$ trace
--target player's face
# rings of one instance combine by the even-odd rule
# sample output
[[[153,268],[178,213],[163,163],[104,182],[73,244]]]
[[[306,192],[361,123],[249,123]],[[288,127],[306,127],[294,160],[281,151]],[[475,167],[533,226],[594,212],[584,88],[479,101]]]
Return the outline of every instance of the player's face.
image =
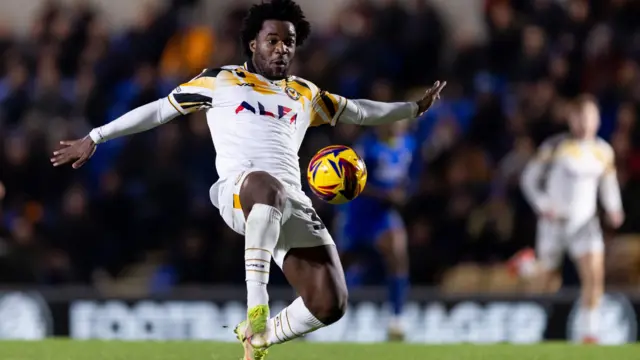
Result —
[[[286,77],[295,53],[296,47],[296,34],[294,25],[290,22],[275,20],[268,20],[263,22],[263,26],[256,39],[249,44],[253,53],[253,62],[260,74],[268,78],[277,79]]]
[[[599,112],[595,104],[591,103],[587,103],[579,107],[571,114],[569,123],[571,131],[576,137],[583,138],[592,138],[596,136],[599,126],[600,121],[599,118]]]

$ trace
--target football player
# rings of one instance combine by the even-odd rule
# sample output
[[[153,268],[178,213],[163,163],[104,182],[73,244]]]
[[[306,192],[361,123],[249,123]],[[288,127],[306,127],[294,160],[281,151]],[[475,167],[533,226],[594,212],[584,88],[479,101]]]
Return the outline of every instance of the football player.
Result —
[[[106,125],[93,129],[88,136],[78,140],[61,142],[64,148],[54,152],[52,159],[54,166],[72,163],[73,168],[79,168],[90,158],[99,143],[151,129],[177,117],[199,111],[205,111],[217,155],[216,164],[219,179],[210,189],[210,198],[228,226],[245,237],[245,264],[248,308],[247,319],[237,326],[235,331],[245,350],[245,359],[258,360],[265,358],[268,346],[285,342],[335,322],[341,318],[347,305],[347,291],[343,271],[333,239],[314,210],[310,200],[302,190],[298,152],[308,127],[326,124],[333,126],[340,123],[375,126],[415,117],[425,112],[439,97],[446,82],[436,82],[418,102],[383,103],[364,100],[350,100],[320,89],[310,82],[288,73],[298,46],[303,44],[310,34],[310,25],[299,6],[291,0],[273,0],[253,5],[244,21],[241,39],[247,59],[245,64],[205,70],[195,78],[179,86],[166,97],[135,109]],[[282,269],[287,279],[300,296],[281,312],[272,317],[269,313],[267,288],[271,258]]]
[[[526,249],[516,254],[510,263],[511,270],[530,280],[540,288],[544,289],[548,287],[563,257],[564,251],[568,251],[578,270],[581,283],[581,309],[578,317],[581,322],[582,337],[584,343],[594,343],[598,341],[598,306],[603,294],[604,280],[604,245],[602,232],[597,214],[597,197],[598,191],[610,225],[615,228],[621,225],[624,219],[619,185],[617,180],[613,150],[607,142],[597,136],[600,119],[598,107],[593,98],[582,96],[573,104],[569,117],[570,133],[553,136],[542,144],[537,155],[526,167],[522,176],[522,190],[538,216],[536,250]]]
[[[357,261],[372,249],[382,255],[386,270],[388,298],[391,309],[391,315],[388,327],[388,340],[401,340],[404,334],[401,324],[401,316],[409,284],[408,273],[409,266],[407,248],[407,236],[404,223],[400,212],[419,177],[420,165],[420,147],[414,136],[408,132],[408,121],[400,121],[391,124],[378,127],[373,131],[366,132],[356,144],[354,150],[364,159],[368,173],[367,187],[359,197],[342,206],[340,213],[342,225],[342,240],[339,245],[342,254],[348,266],[351,261]],[[356,269],[360,269],[362,264],[356,264]],[[348,275],[351,269],[347,268]]]

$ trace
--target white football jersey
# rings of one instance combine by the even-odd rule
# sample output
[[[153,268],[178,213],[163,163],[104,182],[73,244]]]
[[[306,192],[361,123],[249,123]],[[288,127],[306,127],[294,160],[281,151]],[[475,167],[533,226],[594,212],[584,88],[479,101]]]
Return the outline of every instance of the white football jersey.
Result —
[[[547,210],[552,210],[560,217],[577,226],[593,218],[597,211],[597,199],[599,187],[607,176],[612,176],[615,180],[614,152],[610,145],[602,139],[598,138],[591,140],[580,140],[564,134],[555,136],[545,141],[540,148],[537,157],[534,161],[533,167],[529,165],[529,170],[536,166],[541,170],[537,171],[525,171],[524,177],[544,175],[544,190],[530,196],[531,200]],[[616,180],[613,190],[610,185],[601,190],[602,199],[608,210],[619,210],[621,206],[619,190]],[[536,193],[531,189],[536,179],[524,179],[525,191],[531,194]]]
[[[260,75],[250,72],[245,66],[227,66],[217,69],[204,71],[194,79],[177,87],[169,96],[169,101],[183,115],[206,109],[207,120],[217,155],[216,166],[220,179],[226,179],[246,170],[257,171],[265,171],[285,183],[301,188],[301,175],[298,152],[308,127],[326,124],[334,125],[346,107],[347,99],[321,90],[311,82],[292,76],[282,80],[272,81]]]

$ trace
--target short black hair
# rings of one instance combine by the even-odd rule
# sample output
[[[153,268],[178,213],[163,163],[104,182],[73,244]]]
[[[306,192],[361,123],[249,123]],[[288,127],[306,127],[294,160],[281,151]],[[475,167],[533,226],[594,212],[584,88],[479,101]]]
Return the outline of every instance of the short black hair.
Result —
[[[241,41],[245,55],[251,58],[252,54],[249,43],[256,38],[266,20],[278,20],[291,22],[294,26],[296,33],[296,45],[302,45],[309,36],[311,29],[311,25],[306,19],[304,14],[300,6],[292,0],[272,0],[267,2],[263,1],[259,4],[252,5],[244,19],[241,34]]]

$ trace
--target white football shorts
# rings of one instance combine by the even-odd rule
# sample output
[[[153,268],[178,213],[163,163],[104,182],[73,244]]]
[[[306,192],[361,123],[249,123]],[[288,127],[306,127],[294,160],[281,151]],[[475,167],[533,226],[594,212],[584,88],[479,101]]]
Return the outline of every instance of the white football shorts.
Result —
[[[565,251],[568,251],[569,256],[574,260],[588,253],[604,251],[604,244],[602,231],[598,218],[595,217],[577,226],[571,226],[565,221],[556,221],[541,219],[538,221],[536,238],[536,251],[538,260],[543,267],[548,270],[556,270],[560,265]]]
[[[287,201],[283,215],[284,220],[276,247],[273,253],[274,262],[282,269],[283,262],[288,251],[293,248],[304,248],[335,244],[326,227],[313,208],[312,203],[308,196],[299,188],[283,183],[286,191]],[[217,207],[226,224],[237,233],[243,235],[245,234],[245,219],[239,199],[240,186],[251,171],[245,171],[233,177],[218,181],[210,188],[210,197],[213,205]]]

